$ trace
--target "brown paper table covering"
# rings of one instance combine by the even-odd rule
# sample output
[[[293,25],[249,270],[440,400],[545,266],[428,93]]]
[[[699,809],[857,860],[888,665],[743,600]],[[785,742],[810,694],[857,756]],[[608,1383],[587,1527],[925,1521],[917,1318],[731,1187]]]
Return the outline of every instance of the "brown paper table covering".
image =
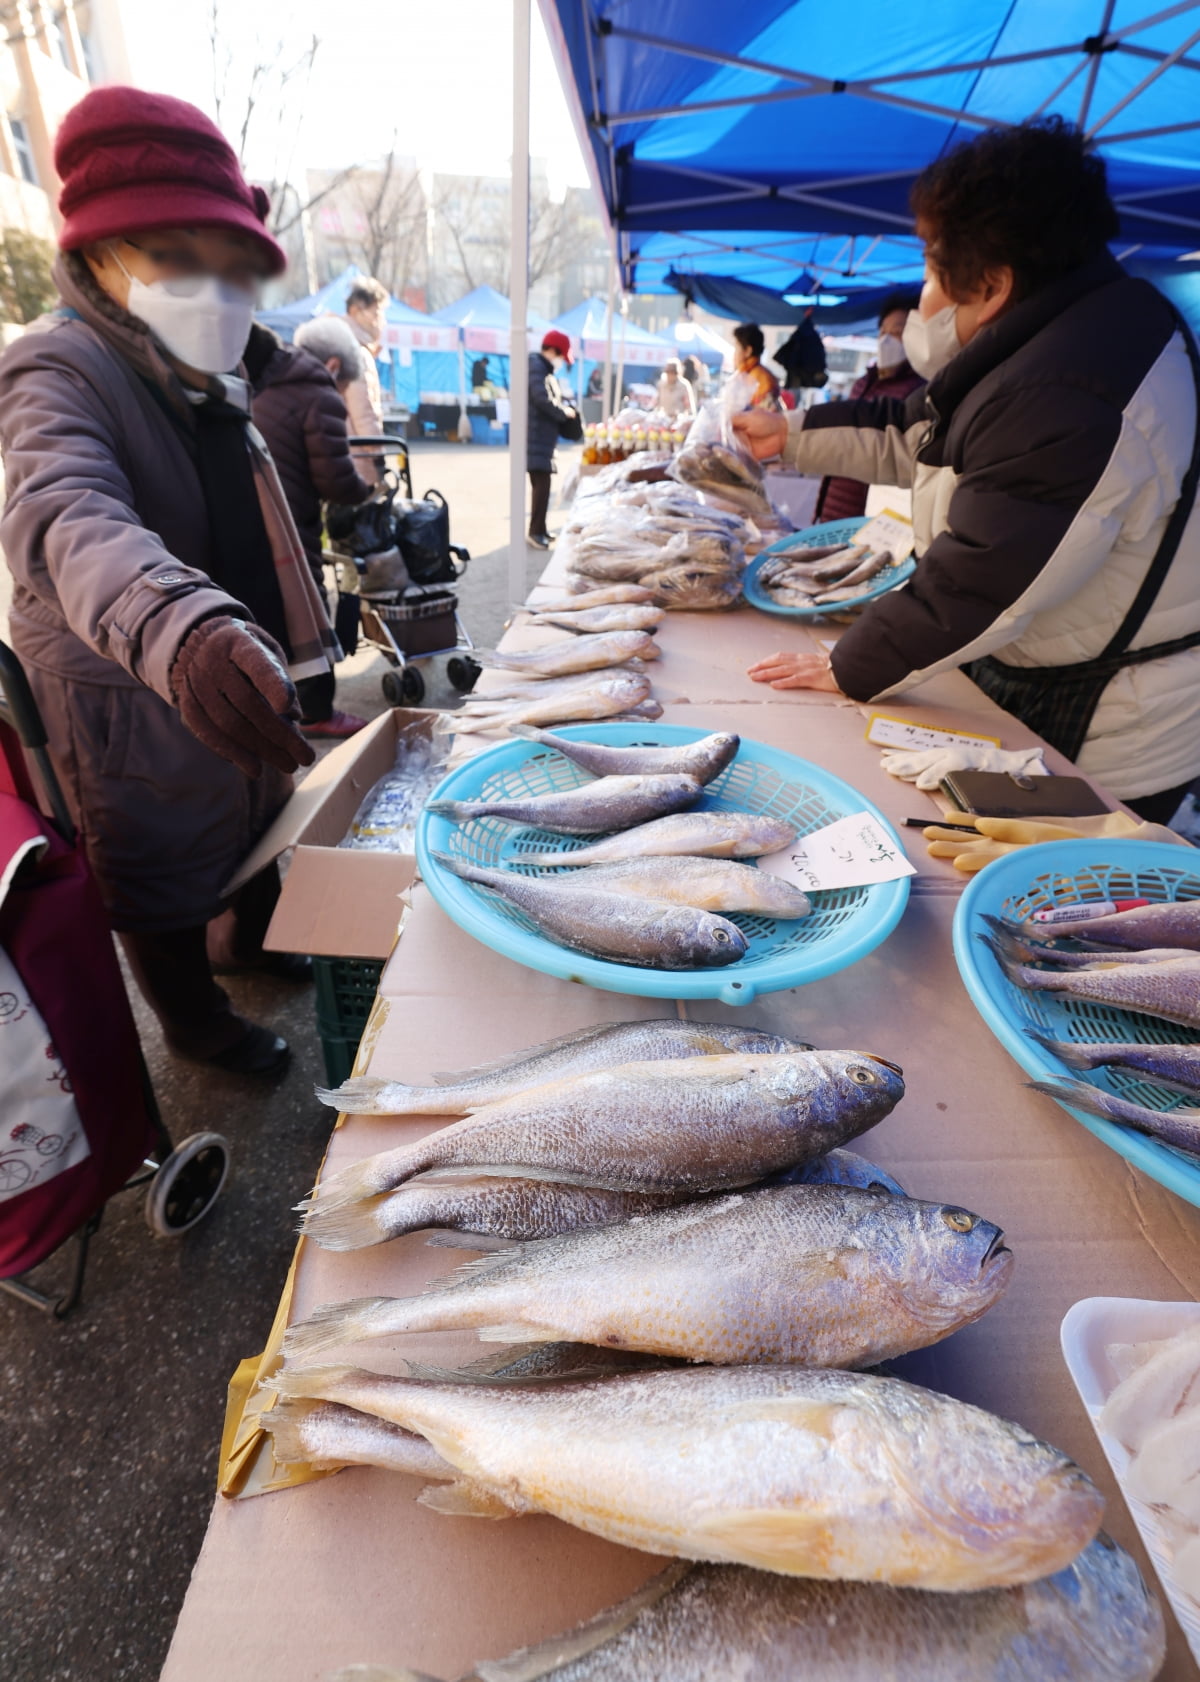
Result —
[[[901,925],[877,952],[817,987],[774,994],[749,1005],[740,1019],[832,1047],[861,1047],[903,1064],[908,1092],[900,1107],[862,1142],[866,1153],[894,1172],[913,1194],[962,1203],[1004,1226],[1017,1260],[1011,1292],[983,1321],[904,1364],[906,1375],[1018,1420],[1078,1458],[1108,1496],[1107,1528],[1147,1566],[1135,1531],[1059,1354],[1058,1327],[1065,1310],[1083,1295],[1194,1298],[1200,1286],[1200,1213],[1136,1172],[1050,1101],[1027,1091],[1023,1074],[982,1024],[958,980],[949,928],[963,878],[927,855],[917,830],[905,836],[920,874]],[[542,1518],[493,1522],[439,1516],[415,1504],[418,1482],[362,1467],[255,1499],[217,1500],[163,1675],[164,1682],[251,1678],[258,1682],[316,1682],[341,1665],[371,1661],[454,1678],[476,1661],[552,1635],[617,1599],[659,1569],[659,1562]],[[419,886],[399,944],[387,966],[359,1069],[416,1082],[443,1068],[473,1064],[597,1021],[664,1014],[662,1002],[623,997],[542,976],[488,951],[455,927]],[[746,609],[730,616],[672,615],[663,629],[663,672],[688,698],[666,700],[666,719],[706,729],[729,728],[816,761],[849,781],[894,820],[936,809],[932,800],[879,771],[879,750],[864,742],[867,709],[833,695],[796,701],[741,681],[745,664],[768,648],[795,643]],[[332,1298],[413,1292],[463,1258],[412,1236],[364,1252],[334,1255],[301,1242],[279,1325]],[[1007,748],[1036,739],[957,673],[883,710],[916,720],[999,736]],[[431,1123],[351,1117],[333,1133],[325,1171],[420,1135]],[[383,1370],[401,1354],[438,1363],[475,1357],[481,1347],[468,1335],[414,1337],[366,1346],[363,1363]],[[1168,1611],[1167,1682],[1200,1676]],[[686,1014],[713,1019],[732,1014],[726,1007],[689,1002]]]

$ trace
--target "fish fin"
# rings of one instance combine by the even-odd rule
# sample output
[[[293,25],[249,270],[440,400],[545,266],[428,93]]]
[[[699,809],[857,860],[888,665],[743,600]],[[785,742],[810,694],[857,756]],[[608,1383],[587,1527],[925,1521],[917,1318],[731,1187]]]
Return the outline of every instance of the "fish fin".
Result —
[[[727,1558],[770,1571],[792,1574],[818,1575],[813,1568],[829,1550],[833,1537],[833,1525],[829,1513],[819,1508],[747,1509],[728,1511],[695,1525],[693,1534],[720,1548]]]
[[[343,1344],[381,1335],[383,1328],[378,1328],[375,1323],[380,1313],[400,1299],[374,1297],[322,1304],[305,1320],[287,1328],[284,1336],[283,1351],[286,1359],[293,1360],[307,1358]]]
[[[630,1596],[567,1633],[518,1651],[499,1661],[487,1661],[477,1664],[475,1673],[480,1682],[541,1682],[541,1678],[552,1677],[596,1651],[622,1633],[643,1611],[656,1604],[696,1568],[692,1562],[679,1560]]]
[[[381,1375],[347,1364],[299,1369],[286,1365],[262,1381],[265,1388],[275,1391],[279,1396],[339,1403],[345,1406],[344,1395],[347,1388],[377,1383]]]
[[[524,1246],[518,1243],[495,1252],[478,1254],[475,1258],[460,1265],[451,1272],[429,1282],[414,1302],[444,1293],[454,1291],[482,1276],[504,1271],[518,1257]],[[480,1248],[486,1250],[486,1244]]]
[[[458,1070],[434,1072],[432,1081],[439,1085],[452,1085],[465,1084],[493,1074],[506,1072],[518,1064],[524,1063],[536,1056],[542,1056],[574,1045],[581,1046],[620,1027],[627,1027],[635,1024],[622,1022],[592,1026],[582,1031],[574,1030],[538,1044],[520,1052]],[[512,733],[517,734],[526,727],[515,727]]]
[[[540,1343],[563,1340],[564,1334],[561,1329],[522,1323],[509,1323],[478,1328],[477,1335],[480,1341],[511,1344],[520,1343]]]
[[[417,1499],[420,1504],[448,1516],[478,1517],[499,1520],[516,1516],[519,1510],[504,1502],[502,1498],[484,1486],[464,1478],[449,1484],[431,1485],[422,1490]]]
[[[426,1239],[426,1246],[497,1254],[504,1253],[521,1247],[521,1241],[496,1235],[477,1234],[463,1229],[438,1228],[430,1231]]]
[[[331,1404],[319,1399],[280,1396],[271,1410],[259,1416],[261,1424],[272,1436],[272,1452],[277,1462],[287,1464],[302,1463],[321,1468],[344,1466],[347,1462],[314,1456],[303,1440],[304,1427],[311,1414]]]
[[[381,1231],[378,1218],[379,1210],[391,1194],[383,1193],[351,1202],[333,1202],[326,1207],[319,1199],[305,1207],[305,1216],[298,1230],[322,1248],[333,1251],[348,1251],[373,1246],[401,1233]]]
[[[379,1094],[387,1083],[377,1077],[361,1076],[349,1078],[336,1088],[314,1087],[315,1095],[321,1102],[346,1114],[392,1114],[397,1112],[377,1107]]]

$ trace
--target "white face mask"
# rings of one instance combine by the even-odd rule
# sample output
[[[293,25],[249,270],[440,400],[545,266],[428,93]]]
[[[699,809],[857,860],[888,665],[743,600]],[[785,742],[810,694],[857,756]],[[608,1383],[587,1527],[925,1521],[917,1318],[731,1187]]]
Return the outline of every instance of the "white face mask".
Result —
[[[926,379],[930,379],[951,361],[961,348],[956,328],[957,305],[949,304],[927,319],[916,310],[909,312],[903,334],[903,347],[908,361],[914,369]]]
[[[148,284],[131,275],[114,251],[119,266],[131,283],[126,306],[129,312],[145,324],[170,354],[189,367],[205,373],[223,374],[236,368],[248,342],[255,306],[254,294],[209,275],[155,281]]]
[[[897,368],[905,359],[905,347],[902,339],[892,334],[880,334],[878,339],[877,362],[880,369]]]

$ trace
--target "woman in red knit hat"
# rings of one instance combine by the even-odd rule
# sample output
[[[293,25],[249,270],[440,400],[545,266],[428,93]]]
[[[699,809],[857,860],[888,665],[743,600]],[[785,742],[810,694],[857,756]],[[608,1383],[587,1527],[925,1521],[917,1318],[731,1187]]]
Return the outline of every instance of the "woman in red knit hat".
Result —
[[[61,305],[30,328],[0,359],[0,434],[8,491],[0,538],[15,583],[10,632],[47,723],[52,755],[71,802],[113,924],[172,1050],[243,1074],[272,1074],[287,1060],[286,1041],[235,1013],[212,968],[274,970],[302,980],[308,960],[266,958],[261,943],[279,885],[274,868],[227,901],[221,889],[291,791],[291,773],[314,757],[299,731],[294,679],[325,671],[337,648],[269,457],[249,421],[248,391],[238,372],[261,280],[283,269],[284,256],[265,228],[266,196],[246,182],[228,142],[200,111],[177,99],[109,86],[89,93],[65,118],[55,146],[63,224],[55,273]]]

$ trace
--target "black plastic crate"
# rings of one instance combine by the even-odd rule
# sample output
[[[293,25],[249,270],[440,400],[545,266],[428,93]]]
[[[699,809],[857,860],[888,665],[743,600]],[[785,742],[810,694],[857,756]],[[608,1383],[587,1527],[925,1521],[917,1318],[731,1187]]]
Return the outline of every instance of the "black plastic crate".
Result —
[[[373,1006],[383,965],[381,960],[323,957],[313,956],[313,967],[317,1027],[321,1040],[329,1085],[339,1085],[350,1076],[360,1040]]]

